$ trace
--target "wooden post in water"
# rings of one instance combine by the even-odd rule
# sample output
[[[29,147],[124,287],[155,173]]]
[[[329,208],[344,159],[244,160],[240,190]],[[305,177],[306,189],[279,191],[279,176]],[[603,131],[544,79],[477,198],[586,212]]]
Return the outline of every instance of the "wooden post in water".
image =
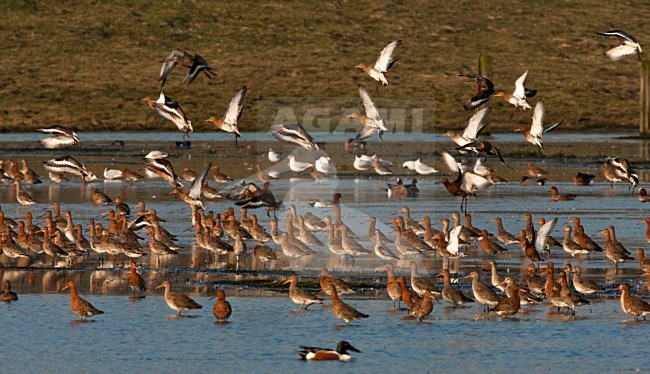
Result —
[[[478,65],[478,70],[480,75],[487,78],[491,80],[492,78],[493,71],[492,70],[492,59],[490,55],[480,55],[479,58]]]
[[[640,91],[640,135],[645,136],[650,135],[650,60],[644,60],[641,62]]]

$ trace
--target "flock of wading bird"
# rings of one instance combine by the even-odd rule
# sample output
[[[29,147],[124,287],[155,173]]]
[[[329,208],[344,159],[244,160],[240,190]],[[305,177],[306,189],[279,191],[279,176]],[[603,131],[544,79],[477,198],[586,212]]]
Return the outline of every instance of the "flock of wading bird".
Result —
[[[221,213],[205,212],[203,199],[222,198],[222,192],[208,185],[210,173],[218,184],[233,181],[210,163],[200,173],[186,168],[179,177],[164,152],[152,151],[145,158],[144,176],[130,169],[104,169],[104,178],[134,181],[144,178],[162,178],[174,187],[172,192],[192,208],[192,220],[197,246],[219,256],[234,252],[238,261],[247,251],[247,242],[255,241],[254,256],[265,262],[278,260],[278,253],[264,242],[274,241],[288,258],[317,255],[315,248],[326,247],[336,256],[353,257],[373,253],[387,262],[387,290],[391,299],[406,306],[410,314],[420,321],[433,311],[433,300],[440,298],[454,305],[477,301],[488,310],[501,316],[512,316],[524,305],[546,301],[575,315],[576,307],[590,303],[584,296],[604,290],[600,285],[581,276],[581,268],[568,266],[556,274],[551,261],[540,267],[537,262],[549,259],[550,247],[560,247],[572,256],[588,256],[601,251],[614,264],[634,259],[616,239],[613,226],[603,230],[605,241],[604,249],[586,234],[578,217],[573,219],[574,227],[566,226],[564,240],[558,241],[550,236],[558,220],[540,221],[539,231],[534,229],[532,216],[526,215],[526,226],[516,237],[505,230],[500,218],[496,218],[496,234],[474,227],[468,213],[463,226],[459,212],[452,215],[453,225],[445,217],[441,231],[432,228],[429,216],[417,221],[411,218],[408,206],[401,209],[405,216],[394,218],[395,236],[393,241],[376,229],[374,216],[369,221],[368,240],[375,243],[373,252],[358,242],[359,237],[341,220],[339,194],[335,194],[332,201],[314,203],[314,207],[334,208],[335,217],[320,217],[310,212],[300,216],[292,204],[285,220],[286,232],[281,232],[277,218],[270,219],[270,233],[261,225],[256,215],[247,216],[247,209],[266,208],[268,217],[282,206],[270,189],[270,182],[280,176],[273,173],[265,174],[258,165],[258,177],[265,185],[242,182],[227,190],[227,197],[243,210],[238,221],[232,207]],[[54,202],[54,212],[46,211],[43,227],[36,226],[29,211],[17,222],[0,213],[0,243],[4,255],[17,259],[48,255],[54,266],[57,256],[72,261],[94,252],[101,256],[124,256],[135,259],[148,254],[140,245],[139,230],[149,234],[149,253],[160,256],[175,255],[180,248],[175,236],[162,227],[165,221],[140,201],[136,218],[132,220],[129,206],[117,196],[114,200],[96,188],[91,199],[98,206],[115,204],[106,214],[110,219],[107,227],[90,218],[86,240],[81,224],[74,224],[70,210],[61,215],[59,203]],[[532,109],[532,126],[514,129],[523,134],[526,141],[543,150],[542,136],[562,124],[561,120],[550,126],[544,127],[545,104],[539,99],[532,108],[528,101],[538,93],[526,87],[527,71],[516,80],[514,93],[496,92],[490,79],[477,74],[448,74],[475,82],[475,95],[464,103],[465,110],[476,110],[462,134],[446,133],[457,146],[453,151],[460,155],[494,156],[504,165],[509,165],[497,146],[479,137],[493,108],[487,105],[492,96],[501,97],[515,107],[515,111]],[[418,273],[416,259],[440,257],[445,261],[464,257],[477,248],[493,257],[517,244],[531,261],[524,284],[509,276],[501,279],[495,262],[491,263],[491,286],[482,281],[478,272],[471,272],[473,299],[453,287],[449,271],[445,268],[438,276],[443,278],[443,287]],[[217,72],[201,55],[175,50],[164,60],[160,73],[161,87],[158,99],[143,98],[157,115],[172,122],[186,136],[193,131],[192,124],[178,102],[165,94],[166,81],[177,64],[189,68],[182,83],[191,84],[202,72],[209,79]],[[290,170],[297,172],[308,170],[314,179],[326,178],[335,173],[335,167],[316,141],[300,124],[273,124],[268,131],[279,140],[308,150],[312,159],[299,161],[292,155],[288,156]],[[461,211],[467,212],[467,198],[488,186],[506,182],[478,159],[473,167],[462,165],[448,152],[441,152],[441,158],[456,178],[440,180],[449,193],[461,199]],[[362,151],[366,140],[376,134],[380,137],[388,130],[367,89],[359,84],[358,89],[365,114],[355,113],[349,116],[363,124],[356,137],[346,142],[346,150]],[[323,293],[331,296],[334,316],[346,322],[369,316],[343,302],[339,296],[354,292],[353,287],[323,270],[320,282]],[[0,163],[2,182],[14,184],[18,203],[31,206],[37,202],[20,185],[41,183],[38,175],[22,160],[22,164],[9,160]],[[79,176],[85,185],[99,178],[71,155],[44,161],[43,166],[53,183],[65,182],[71,174]],[[241,116],[248,87],[244,85],[231,100],[223,117],[205,119],[219,129],[234,134],[236,147],[241,134],[236,123]],[[356,65],[379,84],[376,88],[389,85],[385,75],[394,65],[396,52],[402,41],[396,40],[385,46],[373,66]],[[610,182],[629,182],[632,189],[638,187],[638,177],[627,159],[608,158],[603,165],[603,176]],[[79,136],[61,125],[38,130],[52,136],[40,141],[46,149],[63,148],[78,145]],[[633,36],[619,30],[597,34],[622,40],[622,44],[605,53],[614,61],[643,51]],[[650,304],[630,295],[629,285],[619,286],[623,311],[638,318],[650,313]],[[165,287],[165,301],[177,312],[200,308],[199,304],[183,294],[171,291],[169,281],[164,281],[156,289]],[[357,154],[353,166],[358,170],[374,169],[378,175],[392,175],[391,163],[378,157]],[[291,300],[306,309],[311,304],[322,303],[322,299],[298,287],[298,278],[294,275],[289,278]],[[83,319],[102,312],[79,296],[74,282],[69,282],[73,311]],[[300,357],[315,359],[320,355],[341,360],[354,347],[342,341],[337,351],[306,347]],[[396,184],[388,184],[387,193],[401,198],[418,196],[417,180],[405,185],[399,178]],[[521,185],[545,184],[547,172],[530,163]],[[405,277],[395,278],[390,260],[411,259],[410,290]],[[227,320],[232,309],[221,288],[213,311],[218,320]],[[422,175],[437,173],[436,169],[418,159],[405,162],[402,166]],[[133,261],[127,281],[134,293],[147,290]],[[577,185],[589,185],[595,175],[579,173],[573,179]],[[561,194],[552,186],[552,201],[572,200],[576,195]],[[643,249],[638,248],[639,264],[644,273],[650,271],[650,261],[643,258]],[[2,301],[18,300],[6,280]],[[269,161],[278,162],[283,156],[269,149]],[[326,244],[314,234],[320,231],[328,233]],[[645,190],[639,189],[639,202],[647,201]],[[191,183],[189,190],[183,191],[183,179]],[[393,242],[396,253],[388,247]]]

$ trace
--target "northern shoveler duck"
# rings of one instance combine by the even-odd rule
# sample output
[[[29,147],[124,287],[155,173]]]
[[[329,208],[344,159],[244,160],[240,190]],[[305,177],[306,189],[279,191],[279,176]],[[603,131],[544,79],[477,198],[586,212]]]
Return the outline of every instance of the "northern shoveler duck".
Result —
[[[560,194],[557,188],[558,187],[552,186],[550,190],[551,194],[551,200],[555,202],[560,201],[567,201],[574,200],[577,196],[578,195],[572,194]]]
[[[360,312],[350,306],[344,302],[339,298],[338,293],[335,287],[331,287],[331,294],[333,306],[333,313],[335,317],[341,319],[347,324],[352,321],[356,319],[361,319],[370,317],[368,315]]]
[[[577,172],[573,177],[573,181],[574,185],[581,186],[587,186],[591,184],[593,180],[596,176],[591,174],[579,172]]]
[[[358,133],[355,139],[364,140],[370,137],[377,132],[381,140],[383,132],[388,131],[380,115],[367,90],[362,85],[358,85],[358,89],[364,109],[365,115],[355,112],[346,117],[351,118],[356,118],[363,126],[361,130]]]
[[[308,150],[318,150],[319,148],[316,142],[300,124],[284,125],[286,124],[278,124],[270,126],[269,132],[277,139],[281,141],[300,146]]]
[[[155,290],[165,287],[165,292],[164,296],[167,304],[171,309],[178,311],[178,315],[180,316],[182,311],[197,309],[202,309],[202,306],[187,296],[181,293],[171,291],[171,287],[169,281],[163,281],[160,285],[153,289]]]
[[[213,308],[213,313],[217,320],[218,321],[225,321],[231,316],[232,312],[232,308],[230,303],[226,299],[225,293],[223,289],[219,289],[216,296],[217,300]],[[212,297],[210,300],[214,299],[216,297]]]
[[[526,99],[527,98],[525,84],[529,71],[527,70],[515,81],[515,90],[512,95],[510,95],[502,91],[494,94],[495,97],[502,97],[504,100],[513,105],[518,109],[520,107],[524,108],[524,110],[531,108]]]
[[[186,83],[191,84],[196,78],[202,72],[210,79],[217,76],[216,70],[212,68],[208,62],[200,55],[197,54],[192,57],[192,64],[187,74],[181,83]]]
[[[302,360],[314,360],[318,361],[323,360],[350,361],[353,357],[347,352],[351,351],[360,353],[362,352],[355,348],[345,341],[340,341],[337,345],[336,349],[334,350],[327,348],[310,347],[302,346],[300,351],[298,352]]]
[[[535,107],[532,119],[532,124],[529,132],[524,127],[520,127],[514,130],[516,132],[521,132],[525,138],[527,142],[537,146],[542,150],[544,149],[542,141],[542,135],[553,130],[562,124],[563,120],[557,122],[551,126],[546,128],[543,127],[543,119],[545,112],[544,104],[541,100],[537,102]]]
[[[173,50],[162,62],[163,64],[160,71],[159,79],[164,86],[167,78],[172,71],[179,63],[183,65],[188,68],[191,67],[194,57],[194,56],[190,54],[185,51],[177,50]]]
[[[9,280],[5,280],[3,291],[4,292],[0,293],[0,300],[6,302],[18,301],[18,297],[16,293],[11,291],[11,285]]]
[[[43,166],[46,171],[61,174],[71,174],[80,176],[85,183],[92,182],[98,178],[91,172],[87,170],[86,166],[70,156],[63,156],[43,162]]]
[[[94,315],[103,314],[104,312],[96,308],[87,301],[82,298],[78,295],[75,283],[73,281],[69,281],[61,290],[62,291],[70,288],[71,302],[71,308],[73,312],[77,315],[83,320]]]
[[[150,108],[158,115],[170,121],[176,125],[179,131],[183,133],[183,138],[189,137],[189,133],[193,132],[192,122],[187,117],[184,111],[178,102],[164,94],[164,85],[159,94],[159,98],[155,101],[148,96],[147,96],[141,100],[146,101]]]
[[[624,43],[616,47],[612,48],[603,54],[612,61],[618,61],[625,57],[637,54],[640,62],[642,59],[642,50],[640,45],[634,37],[627,33],[621,30],[611,30],[604,32],[596,32],[598,35],[621,40]]]
[[[366,65],[362,63],[354,67],[360,69],[361,69],[372,78],[384,86],[389,85],[384,75],[393,66],[396,61],[395,56],[396,49],[401,45],[401,40],[395,40],[387,45],[381,52],[375,63],[372,67]]]
[[[290,283],[289,295],[291,300],[296,304],[301,306],[305,311],[311,304],[322,304],[322,300],[313,294],[309,292],[305,291],[298,287],[298,279],[295,275],[291,275],[283,284]],[[282,234],[286,236],[286,233]]]
[[[241,135],[237,125],[237,122],[241,116],[243,107],[243,101],[248,89],[248,85],[244,85],[231,100],[226,113],[222,119],[216,119],[215,117],[211,117],[203,122],[209,122],[214,124],[217,128],[229,133],[235,134],[236,145],[237,147],[237,140]]]
[[[77,145],[79,141],[77,134],[73,131],[62,126],[57,125],[51,127],[38,129],[35,131],[46,134],[53,135],[49,138],[41,139],[40,142],[44,148],[50,149],[54,149],[63,148],[68,146]]]
[[[146,284],[142,275],[138,273],[136,269],[137,265],[133,262],[131,262],[130,269],[130,273],[127,279],[127,281],[133,293],[133,297],[135,297],[137,292],[146,292]]]
[[[478,108],[482,105],[488,102],[492,96],[495,92],[493,83],[487,78],[481,75],[477,74],[457,74],[445,73],[449,76],[457,77],[462,78],[467,78],[475,82],[475,92],[474,96],[467,100],[464,105],[464,109],[468,111]]]
[[[643,317],[644,322],[646,319],[646,315],[650,315],[650,304],[640,298],[631,296],[630,292],[630,288],[629,284],[623,283],[618,288],[621,292],[621,307],[625,313],[629,314],[635,317],[635,321],[639,317]]]
[[[462,147],[477,140],[477,138],[485,127],[487,126],[487,121],[492,110],[489,106],[480,110],[469,119],[466,127],[462,135],[457,135],[452,130],[441,135],[442,136],[449,136],[453,142]]]

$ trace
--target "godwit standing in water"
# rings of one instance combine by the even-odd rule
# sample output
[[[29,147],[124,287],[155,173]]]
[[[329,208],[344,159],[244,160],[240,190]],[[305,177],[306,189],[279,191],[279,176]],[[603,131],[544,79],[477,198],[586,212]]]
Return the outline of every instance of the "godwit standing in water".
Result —
[[[512,95],[510,95],[502,91],[494,94],[494,96],[498,97],[502,97],[504,100],[513,105],[517,108],[521,107],[525,109],[532,109],[526,99],[526,91],[525,84],[527,77],[529,71],[527,70],[516,80],[515,85],[515,90]]]
[[[305,311],[311,304],[322,304],[322,300],[317,297],[311,293],[303,290],[297,286],[298,278],[294,275],[292,275],[283,284],[289,283],[290,285],[289,295],[291,300],[296,304],[301,306]]]
[[[342,301],[339,297],[337,291],[335,287],[331,287],[331,294],[333,305],[333,313],[335,317],[340,319],[346,322],[347,325],[351,321],[357,319],[368,318],[368,315],[360,312],[350,306]]]
[[[183,294],[171,291],[170,285],[168,281],[164,281],[158,286],[155,289],[165,288],[165,292],[164,296],[167,304],[171,309],[178,311],[178,315],[180,316],[182,311],[190,310],[195,309],[202,309],[202,306],[187,296]]]
[[[302,360],[325,360],[348,361],[352,358],[348,351],[351,351],[360,353],[362,352],[355,348],[345,341],[340,341],[337,345],[336,349],[334,350],[327,348],[309,347],[303,346],[299,347],[302,349],[298,352]]]
[[[269,132],[277,139],[281,141],[297,145],[308,150],[318,150],[319,148],[316,142],[300,124],[284,125],[286,124],[278,124],[270,126]]]
[[[133,293],[134,298],[137,292],[142,292],[146,291],[146,286],[145,282],[143,278],[136,270],[136,266],[135,262],[131,262],[130,268],[130,272],[129,276],[127,280],[130,287]]]
[[[346,117],[355,118],[364,126],[358,133],[355,139],[362,140],[370,138],[376,131],[381,139],[384,132],[388,131],[380,115],[367,90],[362,85],[358,85],[358,90],[364,107],[365,115],[355,112]]]
[[[396,49],[401,45],[401,40],[395,40],[387,45],[381,52],[373,67],[370,67],[362,63],[354,67],[361,69],[372,78],[384,86],[389,85],[384,75],[393,65],[396,61],[395,56]]]
[[[563,123],[563,119],[557,122],[551,126],[547,128],[543,128],[543,119],[545,112],[544,104],[541,100],[537,102],[535,107],[532,119],[532,124],[529,132],[524,127],[520,127],[514,130],[516,132],[522,132],[527,142],[537,146],[542,150],[544,149],[542,142],[542,135],[546,133],[551,131]]]
[[[237,125],[237,122],[241,116],[243,107],[243,100],[247,92],[248,86],[244,85],[231,100],[226,113],[222,119],[216,119],[215,117],[211,117],[203,122],[209,122],[214,124],[217,128],[229,133],[235,134],[236,145],[237,147],[237,140],[241,135]]]
[[[209,163],[204,170],[199,176],[195,178],[188,193],[184,192],[178,188],[175,188],[171,193],[176,195],[182,200],[187,203],[191,206],[202,208],[204,207],[203,203],[201,199],[202,191],[205,185],[205,180],[208,174],[211,169],[211,163]]]
[[[22,205],[33,205],[37,203],[28,192],[22,190],[20,180],[14,180],[13,184],[16,186],[16,198],[18,202]]]
[[[71,297],[71,308],[73,312],[79,316],[83,320],[94,315],[103,314],[104,312],[97,309],[87,301],[83,299],[79,296],[77,292],[75,283],[73,281],[69,281],[66,285],[61,291],[69,288]]]
[[[625,313],[629,314],[635,317],[635,321],[639,316],[643,317],[644,322],[646,319],[646,315],[650,315],[650,304],[640,298],[630,296],[630,288],[629,284],[623,283],[618,288],[621,292],[621,307]]]
[[[612,30],[605,32],[595,32],[599,35],[611,38],[615,38],[623,41],[623,44],[613,48],[604,53],[605,56],[611,60],[617,61],[625,57],[637,54],[640,62],[642,59],[642,50],[640,45],[634,37],[627,33],[621,30]]]
[[[218,321],[225,321],[231,316],[232,310],[230,303],[225,299],[225,293],[223,289],[219,289],[216,296],[217,300],[213,308],[213,313],[217,320]],[[213,296],[210,300],[215,298]]]

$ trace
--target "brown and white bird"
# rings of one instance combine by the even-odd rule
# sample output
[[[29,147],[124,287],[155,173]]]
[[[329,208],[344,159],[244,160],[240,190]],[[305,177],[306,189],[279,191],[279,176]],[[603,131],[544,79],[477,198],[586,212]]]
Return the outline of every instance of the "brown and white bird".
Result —
[[[244,85],[231,100],[226,113],[221,120],[214,117],[211,117],[203,122],[209,122],[214,124],[217,128],[229,133],[235,134],[236,146],[238,139],[241,135],[237,125],[237,122],[241,116],[243,107],[243,101],[248,89],[248,85]]]
[[[355,112],[346,117],[352,118],[356,118],[363,126],[355,138],[357,140],[363,140],[370,137],[377,132],[381,140],[383,132],[388,131],[380,115],[367,90],[362,85],[358,85],[358,89],[364,109],[365,115]]]
[[[179,131],[183,133],[183,138],[189,137],[189,133],[193,132],[192,122],[188,118],[179,103],[170,97],[166,96],[163,91],[164,85],[159,94],[159,98],[155,101],[148,96],[147,96],[141,100],[148,102],[147,103],[154,112],[160,116],[170,121],[176,125]]]
[[[395,56],[396,49],[401,45],[401,40],[395,40],[387,45],[381,52],[378,58],[373,66],[368,66],[362,63],[354,67],[360,69],[361,69],[372,78],[384,86],[389,85],[384,75],[393,66],[396,61]]]
[[[624,43],[611,49],[603,54],[612,61],[618,61],[628,56],[637,55],[640,62],[642,59],[642,50],[640,45],[634,37],[627,33],[621,30],[612,30],[604,32],[596,32],[597,35],[621,40]]]
[[[550,126],[546,128],[543,127],[543,118],[545,113],[545,109],[543,101],[539,100],[535,107],[532,119],[532,124],[529,132],[524,127],[520,127],[514,130],[516,132],[522,132],[527,142],[537,146],[542,150],[544,149],[542,141],[542,136],[546,133],[551,131],[559,126],[563,123],[563,119]]]

